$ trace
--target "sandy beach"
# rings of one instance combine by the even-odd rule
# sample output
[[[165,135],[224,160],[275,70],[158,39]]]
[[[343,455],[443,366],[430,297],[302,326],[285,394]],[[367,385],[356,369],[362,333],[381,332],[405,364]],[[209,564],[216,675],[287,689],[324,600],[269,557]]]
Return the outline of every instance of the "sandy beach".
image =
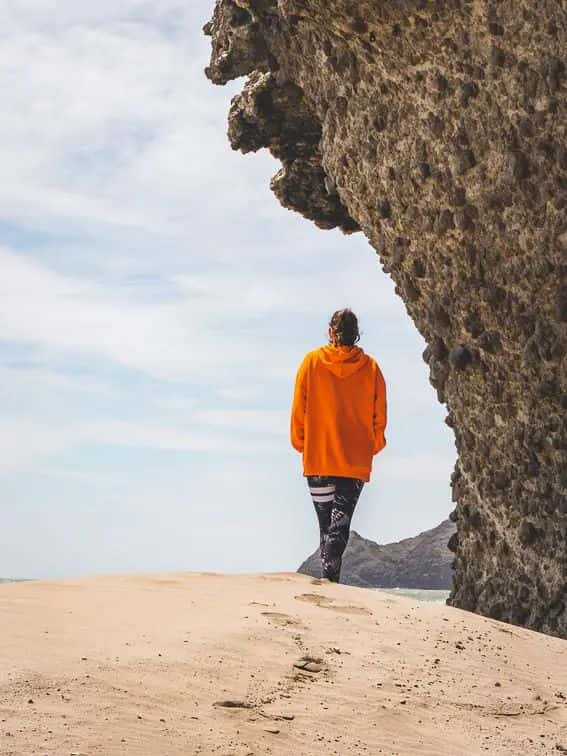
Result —
[[[556,754],[567,751],[567,642],[446,606],[328,582],[293,573],[230,575],[203,573],[114,575],[0,584],[0,753],[4,756],[89,756],[93,754],[142,754],[150,756],[218,754],[238,756],[268,754],[377,754],[470,756],[474,754]]]

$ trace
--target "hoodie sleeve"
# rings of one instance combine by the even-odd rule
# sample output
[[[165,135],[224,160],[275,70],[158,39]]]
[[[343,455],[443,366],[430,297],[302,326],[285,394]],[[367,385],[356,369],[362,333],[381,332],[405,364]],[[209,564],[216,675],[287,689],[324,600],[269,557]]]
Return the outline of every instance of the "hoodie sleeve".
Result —
[[[303,452],[304,446],[304,431],[305,417],[307,398],[307,382],[308,356],[306,355],[300,365],[296,375],[291,414],[290,432],[291,444],[298,452]]]
[[[384,433],[387,422],[387,402],[385,381],[382,372],[376,363],[376,377],[373,412],[374,446],[373,454],[378,454],[386,445],[386,441]]]

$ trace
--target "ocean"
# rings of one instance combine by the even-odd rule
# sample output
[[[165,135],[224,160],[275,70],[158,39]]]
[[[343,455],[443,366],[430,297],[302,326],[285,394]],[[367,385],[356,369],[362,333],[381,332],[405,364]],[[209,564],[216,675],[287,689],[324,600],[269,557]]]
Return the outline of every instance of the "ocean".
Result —
[[[445,603],[445,601],[448,597],[450,592],[449,590],[436,589],[434,590],[414,589],[394,588],[388,589],[380,588],[374,590],[380,590],[384,592],[400,596],[406,596],[421,601],[426,601],[438,603]]]

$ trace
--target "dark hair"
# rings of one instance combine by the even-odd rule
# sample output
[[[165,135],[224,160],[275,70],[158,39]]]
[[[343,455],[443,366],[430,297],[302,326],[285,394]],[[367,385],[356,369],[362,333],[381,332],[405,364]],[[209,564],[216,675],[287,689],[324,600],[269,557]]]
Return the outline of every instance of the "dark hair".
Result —
[[[336,344],[353,346],[360,338],[358,324],[358,320],[353,311],[349,308],[344,308],[334,312],[328,324],[332,329],[334,336],[334,343]]]

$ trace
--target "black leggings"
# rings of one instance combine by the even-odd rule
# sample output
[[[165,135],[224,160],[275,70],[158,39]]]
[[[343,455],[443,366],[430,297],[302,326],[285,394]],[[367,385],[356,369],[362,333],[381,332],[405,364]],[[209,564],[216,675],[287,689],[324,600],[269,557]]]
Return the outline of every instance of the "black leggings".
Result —
[[[320,549],[322,576],[333,582],[339,582],[343,554],[348,542],[351,520],[357,502],[365,481],[355,478],[336,476],[306,476],[310,492],[318,519],[320,532]]]

